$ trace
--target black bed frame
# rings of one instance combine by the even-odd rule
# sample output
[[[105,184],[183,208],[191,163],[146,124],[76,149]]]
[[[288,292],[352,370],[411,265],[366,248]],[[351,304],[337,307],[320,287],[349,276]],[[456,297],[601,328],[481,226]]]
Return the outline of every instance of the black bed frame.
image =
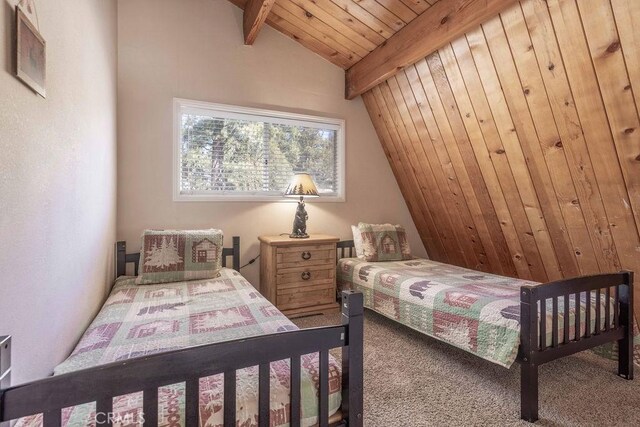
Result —
[[[113,397],[135,392],[143,391],[144,426],[156,426],[158,419],[158,387],[185,382],[185,408],[186,426],[199,426],[199,378],[219,374],[224,374],[224,426],[236,426],[236,370],[259,365],[259,427],[270,426],[269,404],[270,400],[269,363],[290,358],[291,374],[290,426],[300,426],[301,374],[300,355],[319,352],[319,426],[363,426],[363,304],[362,293],[342,292],[342,325],[292,331],[186,348],[111,363],[10,387],[10,337],[0,337],[0,423],[39,413],[44,415],[43,426],[48,427],[61,426],[61,408],[92,402],[96,402],[96,413],[112,413]],[[342,406],[337,414],[329,417],[329,349],[342,348]],[[136,272],[140,254],[127,254],[125,241],[116,244],[117,276],[125,273],[127,263],[133,263]],[[233,237],[233,248],[224,248],[223,259],[232,256],[234,269],[239,269],[239,237]],[[108,420],[103,425],[112,425]]]
[[[538,367],[545,363],[611,342],[618,342],[618,375],[628,380],[633,380],[633,271],[623,271],[618,273],[594,275],[567,279],[536,285],[522,286],[520,296],[521,315],[520,346],[517,359],[521,365],[521,419],[532,422],[538,421]],[[574,324],[569,323],[569,296],[574,295],[577,301],[582,293],[587,294],[585,316],[586,326],[591,324],[591,294],[594,290],[596,299],[595,314],[595,328],[585,327],[585,334],[581,334],[581,310],[577,311]],[[337,258],[355,257],[354,244],[352,240],[338,242]],[[546,317],[546,303],[548,299],[552,299],[552,345],[547,347],[546,336]],[[564,304],[564,314],[563,325],[567,325],[559,334],[559,318],[558,301],[561,296]],[[602,315],[600,305],[602,297],[606,300],[604,319],[609,319],[601,330]],[[614,299],[614,311],[611,317],[610,298]],[[570,333],[573,328],[575,335],[574,339],[570,340]]]

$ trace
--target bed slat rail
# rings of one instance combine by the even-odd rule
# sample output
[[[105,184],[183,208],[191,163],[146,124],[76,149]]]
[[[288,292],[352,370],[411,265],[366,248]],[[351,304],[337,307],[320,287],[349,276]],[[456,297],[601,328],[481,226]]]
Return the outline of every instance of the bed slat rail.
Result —
[[[585,305],[586,305],[585,310],[585,330],[584,337],[588,339],[591,335],[591,291],[587,291],[585,297],[586,298]],[[581,310],[581,307],[578,307],[577,310]]]
[[[59,427],[61,424],[61,413],[58,411],[48,411],[50,412],[45,412],[43,415],[43,427]]]
[[[143,402],[144,424],[146,426],[158,426],[158,387],[152,387],[144,390],[143,393]]]
[[[112,421],[107,414],[111,414],[113,411],[113,396],[105,396],[107,397],[98,398],[96,401],[96,424],[101,421],[101,425],[112,426]],[[98,419],[98,414],[100,414],[100,419]]]
[[[352,258],[356,256],[354,240],[345,240],[343,241],[339,241],[337,244],[336,258],[336,262],[343,258]]]
[[[259,427],[269,427],[270,419],[270,380],[259,381]],[[270,379],[270,364],[264,363],[259,365],[259,378],[265,378]],[[291,371],[291,376],[293,375],[293,371]]]
[[[198,425],[199,415],[199,377],[191,377],[185,381],[185,425],[192,426]]]
[[[343,325],[292,331],[188,348],[131,359],[55,376],[6,389],[0,391],[0,423],[39,413],[44,413],[44,426],[60,426],[61,409],[89,402],[96,402],[97,417],[113,412],[113,397],[143,391],[143,405],[145,425],[158,425],[158,387],[186,382],[186,425],[198,425],[199,378],[220,374],[224,374],[224,426],[236,426],[236,370],[259,365],[259,405],[260,425],[270,425],[269,413],[270,362],[289,359],[291,363],[291,426],[300,425],[300,356],[312,353],[320,353],[320,391],[319,418],[321,427],[329,426],[328,402],[329,390],[329,349],[342,348],[347,357],[343,359],[343,404],[341,410],[345,426],[362,426],[362,377],[363,299],[360,293],[345,291],[342,295]],[[106,416],[99,420],[101,425],[111,425]]]
[[[328,425],[329,405],[329,354],[328,349],[319,351],[319,365],[320,369],[319,378],[319,421],[320,425]]]
[[[536,294],[538,299],[545,299],[563,296],[575,293],[592,291],[614,286],[617,284],[621,284],[627,274],[633,274],[629,271],[623,271],[618,273],[599,274],[565,279],[531,286],[536,288]]]
[[[236,370],[229,370],[224,372],[224,427],[234,427],[236,424]],[[264,378],[259,378],[260,382],[264,382]]]
[[[618,374],[627,379],[633,379],[633,272],[623,271],[619,273],[579,277],[538,285],[525,286],[521,288],[521,344],[519,358],[521,362],[521,418],[532,422],[538,419],[538,365],[610,342],[618,342]],[[573,299],[573,308],[574,322],[570,322],[571,308],[571,299]],[[550,307],[551,321],[549,326],[547,312]],[[612,287],[614,291],[614,299],[610,298]],[[603,318],[602,302],[605,306]],[[613,317],[610,311],[613,304]],[[562,305],[563,313],[558,312]],[[592,294],[595,301],[592,305]]]
[[[301,365],[300,358],[294,358],[291,362],[291,372],[290,379],[292,392],[291,390],[290,418],[292,427],[300,427],[301,409],[300,405],[301,399]]]

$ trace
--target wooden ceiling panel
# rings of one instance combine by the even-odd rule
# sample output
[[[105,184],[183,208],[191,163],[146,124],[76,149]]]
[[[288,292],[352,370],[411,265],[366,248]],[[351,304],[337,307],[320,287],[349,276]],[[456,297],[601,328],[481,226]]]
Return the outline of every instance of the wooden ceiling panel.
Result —
[[[390,38],[438,0],[276,0],[266,20],[267,24],[295,40],[322,57],[344,69],[348,69]],[[230,0],[234,4],[244,10],[248,0]]]
[[[306,31],[298,27],[290,21],[282,17],[275,14],[271,14],[267,19],[267,23],[282,33],[297,41],[307,48],[313,51],[329,61],[343,68],[350,66],[357,58],[352,55],[346,54],[330,46],[326,42],[326,37],[323,41]]]
[[[292,0],[302,7],[322,20],[326,20],[328,15],[334,18],[332,21],[337,20],[341,25],[333,28],[337,30],[342,27],[346,27],[357,33],[357,34],[376,46],[382,43],[386,38],[380,33],[361,21],[356,15],[362,17],[361,8],[354,3],[354,7],[344,9],[331,0]],[[277,0],[280,1],[290,1],[288,0]]]
[[[335,11],[334,5],[343,10],[347,14],[343,17],[349,16],[348,22],[353,22],[355,26],[360,28],[363,33],[372,37],[371,41],[380,40],[377,36],[374,40],[370,32],[374,32],[384,39],[378,43],[381,43],[395,33],[395,30],[390,27],[382,21],[363,8],[359,3],[351,0],[316,0],[326,11]],[[364,29],[363,26],[368,27],[368,29]],[[354,22],[357,20],[360,24]],[[353,17],[356,19],[352,21]]]
[[[304,10],[308,17],[310,15],[325,23],[335,31],[344,34],[369,51],[373,50],[384,38],[338,7],[329,0],[277,0],[276,3],[283,4],[290,2],[294,3]],[[353,21],[353,24],[349,21]]]
[[[352,99],[394,75],[400,70],[414,63],[493,17],[518,0],[443,0],[419,16],[399,31],[385,43],[379,46],[371,53],[348,70],[346,74],[346,94],[348,99]]]
[[[352,52],[356,56],[360,58],[365,56],[369,53],[369,49],[360,45],[348,34],[341,31],[337,31],[329,24],[315,16],[292,1],[278,1],[274,6],[273,13],[293,22],[297,22],[306,23],[308,32],[312,27],[320,34],[333,40],[330,44],[338,50],[343,47]]]
[[[411,9],[418,15],[427,10],[431,6],[439,0],[401,0],[402,4],[403,3]]]
[[[409,7],[400,1],[396,0],[377,0],[377,3],[393,14],[400,19],[406,24],[412,20],[417,16],[417,13]]]

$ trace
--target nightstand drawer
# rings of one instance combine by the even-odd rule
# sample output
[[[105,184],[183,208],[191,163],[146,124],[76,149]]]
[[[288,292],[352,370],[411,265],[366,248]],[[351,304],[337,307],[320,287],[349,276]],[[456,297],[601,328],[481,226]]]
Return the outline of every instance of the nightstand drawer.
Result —
[[[334,302],[336,297],[334,285],[331,282],[324,285],[318,285],[307,287],[303,287],[293,288],[282,291],[279,290],[277,297],[277,305],[279,308],[284,310],[292,308],[297,308],[313,306]]]
[[[312,284],[320,280],[328,280],[333,282],[335,275],[335,266],[332,264],[325,264],[323,265],[291,268],[285,269],[278,269],[276,276],[276,281],[278,289],[291,284],[298,284],[304,287],[306,283]]]
[[[303,266],[309,266],[335,263],[336,253],[334,244],[329,245],[317,245],[299,246],[282,248],[278,248],[276,254],[277,269]]]

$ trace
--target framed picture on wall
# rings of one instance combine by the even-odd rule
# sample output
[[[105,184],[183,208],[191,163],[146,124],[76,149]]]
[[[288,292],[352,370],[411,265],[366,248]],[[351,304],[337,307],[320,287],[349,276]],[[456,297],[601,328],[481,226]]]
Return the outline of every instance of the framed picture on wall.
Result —
[[[17,58],[16,62],[17,66],[17,77],[42,97],[46,97],[46,42],[32,23],[21,9],[17,6],[16,11],[17,20],[16,25],[16,35],[17,45],[16,50]]]

